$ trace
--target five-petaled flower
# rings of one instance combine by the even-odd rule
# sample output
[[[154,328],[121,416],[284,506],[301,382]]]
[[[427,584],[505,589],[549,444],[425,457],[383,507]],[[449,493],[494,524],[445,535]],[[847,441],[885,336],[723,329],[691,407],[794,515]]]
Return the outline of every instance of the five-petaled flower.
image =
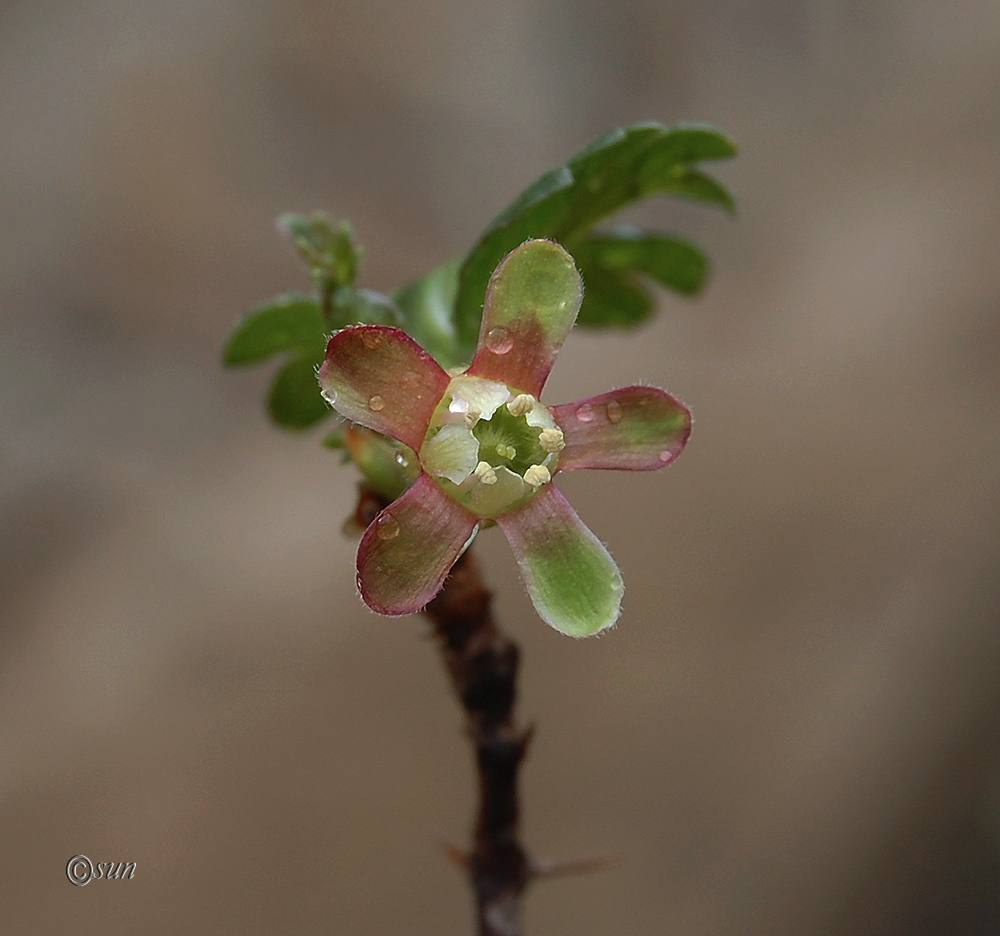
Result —
[[[358,584],[363,600],[376,612],[395,616],[419,610],[437,594],[451,568],[485,520],[495,521],[508,539],[537,612],[547,623],[567,635],[584,636],[611,626],[618,618],[624,583],[614,560],[551,482],[556,472],[587,468],[649,470],[664,467],[677,457],[690,435],[691,418],[685,406],[661,389],[634,385],[582,401],[548,408],[538,400],[560,346],[577,318],[584,287],[570,255],[554,242],[532,239],[511,252],[496,269],[487,290],[478,347],[470,366],[460,374],[450,375],[405,332],[386,326],[355,325],[332,335],[318,376],[325,397],[343,417],[408,445],[419,457],[420,477],[370,524],[360,543],[357,560]]]

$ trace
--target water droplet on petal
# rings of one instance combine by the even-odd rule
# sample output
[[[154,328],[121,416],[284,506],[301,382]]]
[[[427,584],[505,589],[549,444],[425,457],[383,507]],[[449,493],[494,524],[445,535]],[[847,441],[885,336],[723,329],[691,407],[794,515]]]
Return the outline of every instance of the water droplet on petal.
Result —
[[[606,407],[608,421],[614,424],[618,423],[622,417],[622,408],[619,402],[613,399],[612,399],[607,402]]]
[[[584,404],[577,408],[575,415],[580,422],[589,423],[593,421],[595,417],[594,408],[589,404]]]
[[[490,329],[487,334],[485,340],[485,345],[488,350],[495,354],[500,355],[506,354],[513,348],[514,340],[509,331],[505,328],[501,326],[497,326]]]
[[[376,534],[379,539],[384,540],[390,540],[396,538],[400,532],[400,527],[398,522],[391,514],[383,513],[376,520]]]
[[[381,411],[384,407],[384,401],[382,397],[378,395],[372,395],[368,402],[369,409],[375,412]]]
[[[659,453],[659,459],[661,463],[666,464],[670,462],[675,456],[673,452],[669,450],[664,450]]]
[[[396,462],[402,467],[407,467],[409,463],[405,456],[401,453],[396,453],[395,458]]]

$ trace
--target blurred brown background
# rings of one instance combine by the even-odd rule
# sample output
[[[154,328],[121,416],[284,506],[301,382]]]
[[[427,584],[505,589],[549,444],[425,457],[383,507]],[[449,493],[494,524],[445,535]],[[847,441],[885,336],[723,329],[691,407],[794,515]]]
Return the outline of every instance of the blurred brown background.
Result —
[[[571,335],[546,394],[555,403],[641,380],[664,385],[692,405],[695,439],[677,466],[653,475],[577,474],[559,484],[621,563],[629,590],[620,627],[602,639],[573,643],[536,619],[500,535],[479,538],[501,617],[525,647],[521,717],[540,726],[525,776],[526,840],[540,856],[621,853],[622,867],[595,877],[538,884],[527,900],[528,934],[983,934],[1000,932],[1000,554],[998,392],[1000,380],[1000,4],[996,0],[608,2],[321,2],[317,0],[7,0],[0,8],[0,933],[455,934],[469,932],[470,900],[433,838],[466,839],[473,779],[459,717],[422,619],[382,620],[355,598],[352,543],[340,534],[355,478],[312,439],[272,429],[261,406],[269,369],[222,372],[219,350],[236,316],[263,298],[309,284],[272,222],[281,211],[321,209],[351,219],[367,252],[361,284],[390,290],[459,252],[517,191],[609,127],[644,119],[715,122],[741,145],[739,160],[718,170],[740,199],[740,219],[660,200],[627,217],[697,237],[714,257],[714,281],[696,304],[665,297],[656,322],[631,335]],[[134,880],[70,887],[63,869],[73,854],[138,862]]]

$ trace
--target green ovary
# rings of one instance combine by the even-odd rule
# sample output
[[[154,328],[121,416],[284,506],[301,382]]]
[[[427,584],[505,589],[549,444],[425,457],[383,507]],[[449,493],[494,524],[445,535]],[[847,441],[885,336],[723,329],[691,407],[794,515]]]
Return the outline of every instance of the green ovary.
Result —
[[[542,464],[548,455],[540,445],[538,439],[542,428],[528,425],[526,416],[513,416],[505,406],[498,409],[491,420],[480,420],[473,428],[473,434],[479,442],[479,460],[484,461],[494,468],[505,467],[523,477],[526,470],[532,466]]]
[[[495,517],[523,504],[547,481],[556,470],[558,455],[539,442],[541,432],[562,436],[549,411],[531,397],[519,397],[507,388],[494,382],[463,376],[454,380],[433,419],[420,453],[422,466],[449,496],[481,518]],[[463,416],[467,403],[472,414],[492,394],[481,418]],[[528,412],[518,412],[518,404],[528,399]],[[498,398],[507,398],[502,404]]]

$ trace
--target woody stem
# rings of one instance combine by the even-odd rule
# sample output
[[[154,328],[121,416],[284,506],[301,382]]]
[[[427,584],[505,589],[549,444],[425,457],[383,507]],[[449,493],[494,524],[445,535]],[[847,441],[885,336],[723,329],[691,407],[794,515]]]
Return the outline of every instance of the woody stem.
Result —
[[[468,857],[467,870],[478,906],[478,936],[519,936],[521,932],[520,898],[531,876],[531,863],[519,840],[517,774],[533,732],[516,727],[512,716],[520,649],[498,629],[490,609],[491,595],[482,583],[471,549],[460,558],[441,592],[424,611],[433,624],[452,684],[466,712],[468,733],[475,747],[480,793],[473,848]]]
[[[432,623],[452,685],[466,713],[467,732],[474,745],[479,789],[479,802],[471,852],[461,857],[477,902],[478,936],[521,936],[521,896],[532,875],[532,864],[519,839],[518,772],[532,735],[532,730],[518,728],[513,720],[519,652],[517,645],[501,632],[491,613],[492,594],[484,587],[471,548],[456,562],[442,590],[423,610]],[[386,503],[369,489],[362,489],[355,519],[359,526],[368,525]]]

